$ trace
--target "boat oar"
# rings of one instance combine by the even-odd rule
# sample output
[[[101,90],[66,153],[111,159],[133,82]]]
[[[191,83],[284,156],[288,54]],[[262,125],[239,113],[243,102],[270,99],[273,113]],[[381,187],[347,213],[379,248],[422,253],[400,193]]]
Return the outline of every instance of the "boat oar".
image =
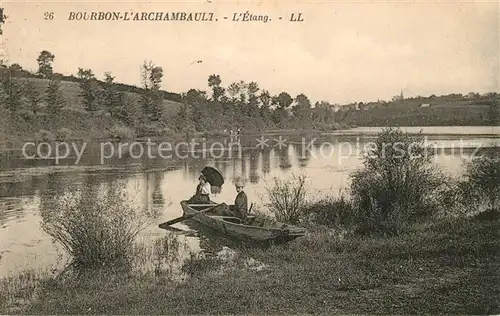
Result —
[[[253,207],[253,205],[255,204],[251,203],[250,207],[247,213],[247,215],[244,221],[245,224],[248,224],[252,222],[255,218],[255,216],[253,215],[251,215],[251,211]]]
[[[191,218],[199,214],[207,212],[213,209],[217,206],[221,205],[222,204],[218,204],[206,209],[204,209],[194,214],[179,217],[169,221],[163,223],[158,225],[160,228],[164,228],[166,227],[180,222]]]

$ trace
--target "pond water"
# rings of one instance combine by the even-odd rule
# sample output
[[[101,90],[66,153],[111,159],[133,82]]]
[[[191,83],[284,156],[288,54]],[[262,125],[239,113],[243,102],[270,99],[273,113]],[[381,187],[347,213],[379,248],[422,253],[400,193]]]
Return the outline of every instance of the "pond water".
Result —
[[[192,195],[197,184],[197,177],[204,166],[212,166],[220,170],[226,181],[221,193],[212,198],[215,202],[233,203],[236,193],[230,182],[237,176],[244,176],[248,181],[245,190],[257,209],[264,210],[266,186],[276,177],[285,179],[299,173],[307,175],[311,196],[343,194],[349,184],[349,173],[362,166],[363,149],[372,139],[369,134],[380,129],[354,129],[360,135],[352,136],[353,130],[334,135],[323,135],[318,137],[294,135],[261,135],[243,136],[240,140],[241,150],[223,150],[219,148],[208,150],[202,146],[196,147],[179,146],[186,154],[168,158],[136,156],[130,154],[101,161],[101,144],[89,144],[79,164],[75,166],[74,155],[62,160],[56,167],[54,159],[23,159],[3,158],[0,182],[0,277],[4,277],[26,269],[43,269],[61,266],[66,256],[53,241],[51,237],[42,231],[40,213],[46,199],[62,196],[69,188],[93,185],[112,185],[118,181],[126,183],[127,195],[140,205],[157,208],[161,214],[156,223],[142,233],[141,238],[147,242],[167,234],[156,225],[182,215],[179,203]],[[499,131],[490,127],[432,128],[429,132],[429,142],[439,148],[434,160],[444,172],[457,177],[461,175],[464,161],[469,160],[472,154],[480,154],[481,150],[494,144],[500,145]],[[207,238],[181,236],[188,246],[187,251],[205,251],[211,247],[223,249],[220,243],[214,246]],[[227,145],[227,139],[206,140],[209,144],[218,141]],[[189,229],[183,222],[174,226],[180,229]],[[263,139],[268,141],[262,146]]]

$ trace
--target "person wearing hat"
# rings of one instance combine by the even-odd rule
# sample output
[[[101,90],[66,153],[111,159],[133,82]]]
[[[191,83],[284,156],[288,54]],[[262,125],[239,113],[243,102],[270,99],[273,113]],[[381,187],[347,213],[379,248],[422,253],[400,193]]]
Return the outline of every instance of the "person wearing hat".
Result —
[[[211,203],[210,202],[211,186],[203,174],[202,174],[198,177],[199,183],[196,189],[195,195],[190,199],[190,203],[207,204]]]
[[[229,208],[232,216],[235,216],[244,220],[245,220],[248,214],[248,201],[247,196],[243,189],[244,189],[244,184],[242,180],[238,179],[235,183],[235,188],[238,193],[235,199],[234,205],[230,205]]]

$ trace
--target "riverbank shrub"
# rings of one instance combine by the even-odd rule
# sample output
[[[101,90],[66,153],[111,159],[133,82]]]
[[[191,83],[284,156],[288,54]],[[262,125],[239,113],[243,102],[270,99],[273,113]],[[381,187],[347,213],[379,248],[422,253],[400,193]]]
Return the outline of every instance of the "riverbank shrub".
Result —
[[[55,239],[72,258],[71,266],[79,271],[101,269],[99,268],[116,269],[129,268],[133,265],[134,244],[139,233],[153,222],[156,216],[151,210],[134,207],[132,202],[125,195],[124,185],[117,183],[111,183],[108,187],[102,188],[95,184],[89,185],[83,188],[71,189],[64,195],[58,198],[46,207],[41,209],[42,223],[42,229]]]
[[[396,128],[389,128],[383,130],[373,144],[365,151],[364,167],[352,173],[351,195],[355,212],[355,219],[358,233],[396,233],[410,224],[427,217],[435,210],[436,195],[445,181],[444,176],[432,165],[433,150],[425,145],[425,138],[420,134],[415,135],[403,132]]]
[[[352,226],[353,216],[353,209],[352,204],[348,198],[342,196],[339,198],[331,197],[325,198],[309,204],[303,208],[303,215],[307,220],[307,221],[314,226],[341,227],[346,228]]]
[[[464,196],[468,198],[469,201],[473,201],[479,203],[482,201],[486,201],[488,211],[489,210],[494,210],[498,211],[500,198],[500,157],[496,156],[489,157],[485,156],[483,157],[476,157],[466,165],[466,171],[465,175],[466,179],[462,182],[463,192]]]
[[[307,179],[305,175],[298,175],[294,174],[290,180],[282,180],[275,177],[272,186],[266,186],[267,197],[269,201],[268,206],[270,211],[278,221],[293,224],[297,224],[303,220],[303,211],[307,204],[307,188],[306,183]]]

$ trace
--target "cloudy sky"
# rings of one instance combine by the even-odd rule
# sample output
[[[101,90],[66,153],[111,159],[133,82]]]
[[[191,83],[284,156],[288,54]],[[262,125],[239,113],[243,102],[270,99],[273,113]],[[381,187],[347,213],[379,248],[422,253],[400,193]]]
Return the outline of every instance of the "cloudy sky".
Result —
[[[210,74],[220,74],[225,86],[236,80],[255,81],[275,95],[284,90],[294,96],[303,92],[314,101],[321,100],[340,103],[353,101],[388,100],[403,89],[405,96],[457,93],[499,91],[499,28],[499,5],[497,1],[456,3],[448,1],[404,2],[364,2],[286,1],[281,2],[259,1],[191,1],[187,3],[162,1],[137,2],[83,1],[75,3],[38,0],[34,2],[18,3],[3,1],[7,19],[3,29],[3,53],[11,63],[17,62],[27,69],[37,70],[36,58],[41,50],[48,50],[55,54],[54,69],[63,74],[76,73],[78,67],[90,68],[101,78],[105,71],[111,71],[119,82],[140,85],[139,67],[143,60],[148,59],[163,67],[165,74],[163,88],[173,92],[183,92],[191,88],[207,90],[207,79]],[[213,12],[219,22],[103,21],[69,21],[68,17],[71,11],[168,12]],[[272,22],[231,22],[233,13],[246,12],[270,16]],[[288,21],[290,14],[301,12],[305,22],[293,23]],[[54,12],[54,20],[44,20],[44,12]]]

